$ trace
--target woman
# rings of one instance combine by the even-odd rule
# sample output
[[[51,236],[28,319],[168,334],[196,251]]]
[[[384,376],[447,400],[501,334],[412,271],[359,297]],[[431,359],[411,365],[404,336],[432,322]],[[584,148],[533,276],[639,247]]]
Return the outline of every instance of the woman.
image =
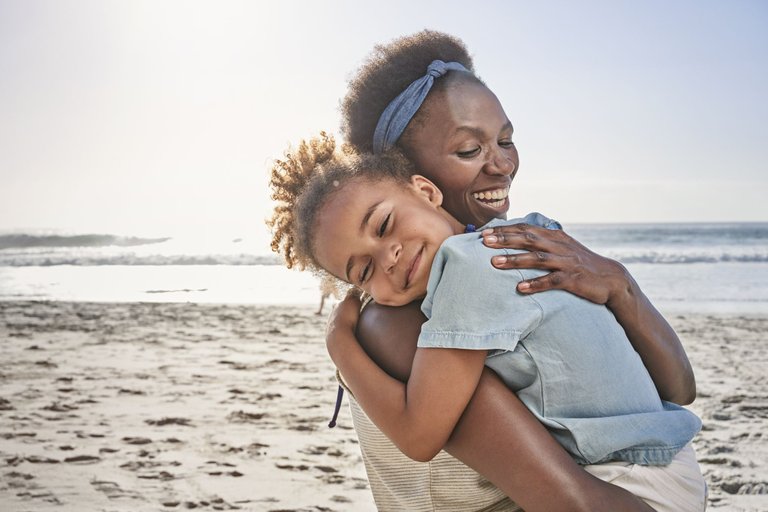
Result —
[[[623,490],[600,482],[575,464],[513,395],[486,369],[469,406],[444,449],[486,477],[527,510],[647,510],[644,504]],[[506,227],[486,237],[486,244],[530,250],[530,254],[493,263],[501,268],[539,268],[552,271],[546,276],[520,285],[519,292],[530,293],[559,288],[608,306],[621,324],[653,378],[662,398],[681,404],[690,403],[696,393],[690,364],[674,331],[648,301],[622,265],[596,255],[560,231],[551,232],[531,226]],[[491,218],[505,215],[509,205],[506,192],[519,164],[509,122],[500,122],[493,133],[477,133],[476,127],[483,110],[463,102],[460,88],[472,86],[459,78],[463,74],[450,72],[434,81],[434,85],[395,144],[413,160],[417,168],[445,192],[445,208],[463,222],[481,225]],[[377,48],[352,81],[343,105],[344,133],[349,143],[363,151],[370,151],[378,119],[391,101],[420,76],[434,59],[459,63],[472,71],[472,62],[461,43],[447,35],[426,31]],[[408,378],[420,325],[424,320],[417,303],[397,309],[371,304],[362,311],[357,328],[358,337],[368,353],[384,370],[403,381]],[[333,316],[328,330],[331,338],[335,329],[350,329],[347,318],[356,316],[357,303],[345,300]],[[379,477],[379,481],[394,493],[405,484]],[[342,374],[349,376],[355,368],[341,368]],[[361,439],[361,446],[367,459],[365,442]],[[365,390],[352,388],[358,396]],[[440,466],[437,471],[454,471]]]

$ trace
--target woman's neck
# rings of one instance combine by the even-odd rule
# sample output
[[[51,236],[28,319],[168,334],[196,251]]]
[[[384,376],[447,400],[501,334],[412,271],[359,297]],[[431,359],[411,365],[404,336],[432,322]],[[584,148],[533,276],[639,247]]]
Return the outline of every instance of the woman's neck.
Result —
[[[444,209],[445,208],[440,207],[440,212],[449,222],[453,231],[454,236],[455,235],[464,233],[466,229],[466,225],[462,223],[452,215]]]

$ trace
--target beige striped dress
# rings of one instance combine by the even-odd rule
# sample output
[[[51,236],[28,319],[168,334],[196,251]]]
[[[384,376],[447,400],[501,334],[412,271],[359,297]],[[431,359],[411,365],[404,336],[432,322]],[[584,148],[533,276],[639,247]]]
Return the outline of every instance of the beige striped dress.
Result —
[[[370,485],[377,508],[383,512],[433,512],[437,511],[464,512],[512,512],[522,510],[486,479],[443,450],[431,462],[417,462],[404,455],[372,422],[363,411],[350,392],[346,388],[352,418],[357,435]],[[346,387],[338,374],[340,384]]]

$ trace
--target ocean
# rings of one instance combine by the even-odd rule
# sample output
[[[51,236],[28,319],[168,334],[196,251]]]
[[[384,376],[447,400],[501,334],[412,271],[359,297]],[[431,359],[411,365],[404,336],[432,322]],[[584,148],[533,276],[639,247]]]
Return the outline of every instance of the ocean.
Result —
[[[263,304],[317,304],[320,296],[318,280],[309,273],[285,269],[261,238],[200,239],[170,236],[157,238],[131,237],[106,234],[15,233],[0,233],[0,300],[94,301],[99,302],[185,302]],[[652,301],[663,311],[685,312],[768,313],[768,223],[671,223],[667,224],[580,224],[566,227],[567,231],[592,250],[622,262],[629,270]]]

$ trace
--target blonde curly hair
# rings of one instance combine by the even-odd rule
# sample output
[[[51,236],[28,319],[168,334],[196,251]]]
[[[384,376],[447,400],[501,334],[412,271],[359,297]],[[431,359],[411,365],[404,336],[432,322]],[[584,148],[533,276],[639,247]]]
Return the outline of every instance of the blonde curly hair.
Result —
[[[343,189],[352,180],[364,179],[373,182],[391,180],[405,184],[414,172],[412,164],[399,151],[393,150],[381,155],[355,152],[350,145],[337,148],[334,138],[325,132],[320,132],[319,136],[301,141],[297,147],[288,149],[282,158],[272,164],[270,179],[271,197],[276,203],[271,218],[267,221],[272,233],[271,247],[273,251],[282,254],[287,267],[311,270],[326,283],[337,279],[323,269],[316,259],[314,249],[314,229],[318,214],[328,199]]]

